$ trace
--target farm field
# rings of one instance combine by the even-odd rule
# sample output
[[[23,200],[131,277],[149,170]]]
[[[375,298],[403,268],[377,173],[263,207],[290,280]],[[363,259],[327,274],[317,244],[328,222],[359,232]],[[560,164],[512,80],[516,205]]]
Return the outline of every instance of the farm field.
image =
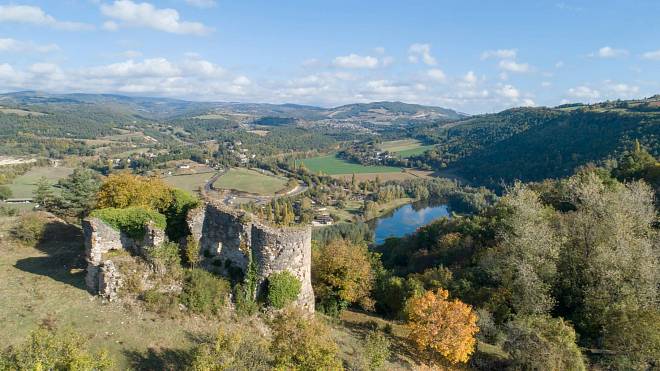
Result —
[[[262,195],[273,195],[277,192],[285,188],[287,183],[287,179],[266,175],[254,170],[241,168],[231,168],[228,172],[218,178],[214,184],[214,188],[227,189]]]
[[[430,149],[434,147],[433,145],[423,145],[423,143],[417,140],[413,139],[406,139],[400,140],[386,142],[382,143],[381,148],[382,150],[395,153],[402,157],[408,157],[412,156],[419,155]]]
[[[330,155],[315,157],[302,160],[302,162],[306,168],[313,172],[331,175],[371,173],[394,173],[401,172],[401,168],[385,166],[366,166],[346,161],[338,158],[334,154]]]
[[[205,172],[203,173],[189,174],[168,176],[163,178],[164,181],[174,187],[182,189],[191,192],[197,192],[200,187],[204,187],[205,183],[216,173],[214,172]]]
[[[377,178],[382,181],[397,180],[401,180],[419,178],[427,178],[432,177],[433,172],[431,171],[416,170],[406,169],[406,171],[386,173],[356,173],[355,176],[356,180],[359,182],[375,180]],[[353,174],[342,174],[338,175],[332,175],[333,178],[348,180],[352,179]]]
[[[38,180],[42,177],[45,177],[51,184],[55,184],[58,180],[67,176],[73,172],[73,169],[68,167],[34,167],[24,174],[16,178],[9,186],[13,193],[12,198],[29,198],[33,197],[33,193],[36,189]]]

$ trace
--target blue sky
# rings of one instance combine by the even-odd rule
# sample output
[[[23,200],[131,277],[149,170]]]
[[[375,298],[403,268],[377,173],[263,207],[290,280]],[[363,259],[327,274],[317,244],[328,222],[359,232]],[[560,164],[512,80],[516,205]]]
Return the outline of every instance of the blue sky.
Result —
[[[555,105],[568,102],[585,102],[642,97],[660,93],[660,2],[655,0],[617,1],[457,1],[424,0],[391,1],[343,0],[336,1],[164,0],[69,0],[47,1],[14,0],[0,2],[0,91],[31,89],[58,92],[99,92],[203,100],[313,104],[326,107],[355,102],[391,100],[443,106],[470,113],[490,112],[521,105]]]

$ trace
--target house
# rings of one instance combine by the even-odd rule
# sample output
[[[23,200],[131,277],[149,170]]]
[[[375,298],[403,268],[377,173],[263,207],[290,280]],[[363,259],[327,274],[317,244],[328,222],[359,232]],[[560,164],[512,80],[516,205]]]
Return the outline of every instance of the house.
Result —
[[[190,169],[190,165],[188,164],[181,164],[177,166],[177,168],[182,169]]]
[[[329,215],[318,215],[316,216],[315,216],[312,222],[313,227],[314,226],[326,226],[331,225],[333,224],[333,220],[331,216]]]

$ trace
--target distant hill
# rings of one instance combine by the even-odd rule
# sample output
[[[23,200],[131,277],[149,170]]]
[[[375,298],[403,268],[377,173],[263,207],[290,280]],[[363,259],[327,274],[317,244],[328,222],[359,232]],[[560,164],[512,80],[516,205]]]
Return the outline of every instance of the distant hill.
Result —
[[[459,113],[453,110],[439,107],[427,106],[397,102],[374,102],[370,103],[350,104],[326,110],[326,115],[328,118],[341,119],[353,119],[376,120],[391,121],[398,118],[404,118],[416,120],[454,120],[466,117],[467,115]]]
[[[425,154],[425,160],[438,168],[446,167],[468,179],[480,184],[496,184],[501,181],[510,182],[515,179],[530,181],[553,177],[561,177],[571,174],[575,168],[591,162],[598,162],[608,158],[615,158],[631,147],[636,138],[656,157],[660,155],[660,95],[642,100],[607,102],[590,105],[577,104],[560,106],[553,108],[520,108],[507,110],[496,114],[481,115],[450,123],[444,123],[417,128],[416,135],[431,139],[438,143],[437,149]]]

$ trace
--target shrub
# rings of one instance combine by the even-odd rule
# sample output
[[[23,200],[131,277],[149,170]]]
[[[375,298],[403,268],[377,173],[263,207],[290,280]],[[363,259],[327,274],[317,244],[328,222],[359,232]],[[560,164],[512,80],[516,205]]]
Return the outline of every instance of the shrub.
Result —
[[[273,340],[270,348],[275,360],[276,369],[315,370],[342,370],[342,364],[338,354],[338,349],[332,338],[328,327],[317,319],[307,315],[298,310],[291,308],[276,316],[271,325]]]
[[[181,302],[185,305],[193,312],[201,314],[216,314],[220,312],[230,291],[228,282],[204,270],[198,269],[191,269],[186,272],[183,289],[181,296]]]
[[[191,235],[187,235],[186,242],[183,251],[183,257],[184,263],[188,266],[192,268],[198,264],[200,260],[200,253],[199,242]]]
[[[11,198],[13,193],[11,189],[8,186],[4,185],[0,185],[0,200],[5,200]]]
[[[155,290],[146,290],[142,295],[142,299],[145,303],[146,308],[151,311],[161,314],[169,314],[176,313],[178,309],[178,300],[177,296],[171,293],[166,293]]]
[[[288,271],[284,271],[272,274],[268,277],[268,291],[267,298],[269,305],[270,305],[278,309],[282,309],[297,298],[300,292],[302,286],[300,280]]]
[[[89,216],[98,218],[112,227],[127,234],[130,237],[139,239],[143,237],[145,232],[145,226],[149,221],[153,221],[156,227],[162,229],[166,228],[166,219],[164,215],[142,207],[130,207],[123,209],[112,208],[98,209],[93,211]]]
[[[57,332],[44,328],[40,328],[30,334],[25,342],[15,347],[9,348],[0,354],[0,369],[7,370],[104,370],[112,368],[112,362],[104,351],[97,353],[91,353],[86,347],[86,340],[76,333],[69,331]]]
[[[235,328],[229,331],[224,328],[221,328],[215,338],[194,348],[192,352],[192,361],[189,369],[194,370],[257,370],[272,370],[272,361],[269,349],[269,342],[251,327]]]
[[[382,368],[390,355],[390,340],[379,331],[375,330],[368,333],[365,338],[364,351],[364,358],[365,368],[369,370],[378,370]]]
[[[235,303],[235,307],[236,313],[242,316],[250,316],[256,313],[259,309],[259,305],[255,299],[251,294],[251,290],[247,288],[246,284],[242,283],[243,284],[236,284],[233,291]]]
[[[158,246],[151,247],[146,250],[147,260],[153,264],[158,272],[162,272],[170,270],[175,270],[181,266],[181,261],[179,247],[176,243],[170,242],[166,242]]]
[[[20,217],[17,224],[12,231],[12,235],[17,239],[29,245],[33,245],[43,238],[44,230],[45,232],[46,218],[37,213],[27,213]]]

